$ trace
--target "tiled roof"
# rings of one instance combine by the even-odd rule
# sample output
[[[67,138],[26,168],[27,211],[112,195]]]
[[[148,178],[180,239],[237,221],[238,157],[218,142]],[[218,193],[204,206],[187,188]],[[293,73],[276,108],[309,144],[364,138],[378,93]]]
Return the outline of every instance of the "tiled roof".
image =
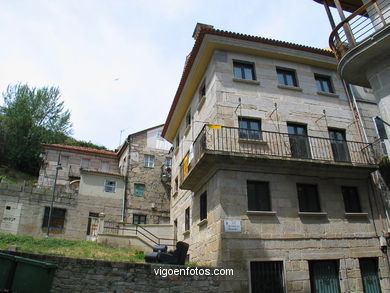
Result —
[[[243,34],[227,31],[215,29],[208,27],[202,27],[196,39],[195,43],[191,52],[187,58],[180,82],[171,107],[164,126],[162,134],[163,138],[165,136],[167,129],[174,112],[180,96],[182,92],[195,59],[202,43],[203,39],[206,34],[238,39],[242,40],[255,42],[277,46],[314,53],[330,57],[334,57],[334,55],[331,51],[327,50],[303,45],[271,39],[262,37]]]
[[[69,151],[73,151],[86,153],[95,154],[101,155],[110,156],[116,157],[116,153],[114,152],[102,150],[95,149],[91,148],[76,146],[65,145],[59,144],[43,144],[41,145],[45,148],[60,149]]]

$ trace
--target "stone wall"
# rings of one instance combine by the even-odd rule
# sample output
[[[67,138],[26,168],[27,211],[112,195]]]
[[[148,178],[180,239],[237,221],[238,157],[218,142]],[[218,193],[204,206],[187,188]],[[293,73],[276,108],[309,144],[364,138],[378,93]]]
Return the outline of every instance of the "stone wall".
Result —
[[[78,259],[62,257],[14,252],[10,252],[15,255],[34,259],[55,264],[58,266],[54,278],[51,292],[55,293],[59,292],[64,293],[68,292],[75,293],[79,292],[86,293],[104,292],[127,293],[141,293],[145,292],[152,293],[208,292],[219,292],[220,284],[223,282],[222,277],[219,278],[211,276],[174,276],[168,277],[156,276],[154,269],[158,270],[160,267],[176,269],[187,267],[181,266],[174,266],[143,264],[124,262],[114,262],[83,259]],[[208,267],[202,269],[212,269],[214,268]]]
[[[0,184],[0,231],[10,233],[36,237],[43,237],[46,233],[46,228],[42,228],[45,207],[50,207],[52,196],[51,188],[35,188],[28,186],[4,184]],[[52,230],[50,234],[55,237],[73,239],[85,239],[86,237],[89,213],[91,212],[96,214],[105,213],[107,220],[115,221],[119,222],[121,218],[121,205],[123,198],[115,195],[104,197],[89,196],[76,193],[56,193],[55,198],[54,207],[66,209],[64,229],[60,231]]]
[[[170,205],[169,196],[161,181],[161,168],[165,162],[167,157],[169,157],[166,141],[159,141],[158,133],[162,130],[162,127],[154,128],[130,135],[130,164],[128,172],[127,199],[127,223],[133,223],[133,214],[146,215],[146,224],[165,224],[169,223],[169,211]],[[134,184],[145,184],[144,197],[134,196]],[[145,155],[151,155],[155,157],[154,167],[144,167],[144,159]],[[126,149],[124,153],[128,153]]]

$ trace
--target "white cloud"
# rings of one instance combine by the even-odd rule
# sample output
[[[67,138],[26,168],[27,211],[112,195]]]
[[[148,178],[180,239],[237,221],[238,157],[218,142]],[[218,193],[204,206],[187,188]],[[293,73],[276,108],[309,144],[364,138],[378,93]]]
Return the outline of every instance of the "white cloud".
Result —
[[[73,0],[53,1],[0,1],[0,33],[2,44],[0,48],[0,91],[4,91],[7,85],[19,82],[27,82],[32,86],[59,85],[66,107],[71,110],[75,136],[79,139],[88,140],[113,148],[118,145],[120,129],[126,129],[126,135],[164,122],[179,82],[185,57],[194,44],[191,35],[196,22],[210,23],[217,28],[293,41],[297,41],[314,45],[327,38],[327,34],[322,36],[318,33],[329,27],[327,22],[311,27],[318,18],[326,19],[322,7],[313,1],[305,4],[300,1],[248,1],[244,4],[238,1],[192,1],[169,0],[127,1],[77,1]]]

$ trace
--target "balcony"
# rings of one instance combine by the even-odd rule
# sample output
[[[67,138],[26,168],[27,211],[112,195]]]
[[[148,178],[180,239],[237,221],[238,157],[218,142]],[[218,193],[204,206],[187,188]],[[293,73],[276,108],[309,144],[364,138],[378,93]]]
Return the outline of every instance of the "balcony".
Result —
[[[205,125],[194,142],[191,149],[184,158],[180,166],[180,189],[190,189],[198,182],[200,177],[204,176],[207,170],[211,170],[216,162],[233,162],[232,158],[242,162],[242,159],[254,159],[257,166],[261,159],[264,163],[272,160],[272,167],[277,162],[286,162],[294,164],[297,162],[308,165],[319,164],[325,164],[331,166],[350,168],[355,166],[368,167],[369,172],[375,170],[377,166],[373,156],[372,145],[366,143],[309,136],[267,131],[258,131],[227,127],[211,128]],[[199,168],[200,164],[205,168]]]
[[[370,87],[365,71],[372,61],[384,56],[390,49],[390,2],[387,0],[372,0],[360,7],[347,17],[334,28],[329,38],[329,43],[330,47],[339,61],[339,70],[344,79],[354,84]],[[343,14],[341,8],[339,13]]]

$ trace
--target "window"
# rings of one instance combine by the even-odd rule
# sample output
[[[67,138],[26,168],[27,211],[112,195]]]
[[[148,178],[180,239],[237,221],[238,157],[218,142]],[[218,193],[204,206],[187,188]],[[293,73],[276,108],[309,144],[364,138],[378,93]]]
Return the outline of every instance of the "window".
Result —
[[[291,152],[291,156],[294,158],[298,158],[307,159],[311,158],[311,154],[309,142],[307,134],[307,129],[306,125],[295,124],[291,123],[287,123],[288,129],[289,139]]]
[[[134,196],[140,197],[144,197],[144,195],[145,185],[143,184],[134,184]]]
[[[234,78],[249,80],[256,80],[254,69],[254,64],[252,63],[245,62],[239,61],[235,61],[233,62],[234,74]]]
[[[180,142],[180,138],[179,133],[178,133],[175,140],[175,144],[176,148],[179,148]]]
[[[346,138],[345,132],[344,130],[334,129],[329,129],[329,134],[330,140],[333,156],[335,161],[340,162],[350,162],[350,157],[347,143]]]
[[[334,93],[333,86],[332,88],[331,78],[328,76],[319,75],[315,74],[315,78],[318,92],[319,91],[329,93]]]
[[[282,69],[278,68],[276,69],[277,73],[278,81],[279,85],[289,86],[296,87],[298,86],[296,76],[296,74],[294,70]]]
[[[62,167],[64,167],[68,166],[69,160],[69,156],[62,156],[61,154],[61,157],[60,162]]]
[[[204,192],[200,197],[200,221],[207,219],[207,192]]]
[[[269,183],[267,182],[251,181],[247,181],[247,189],[248,207],[248,211],[271,211],[270,193],[269,188]]]
[[[90,165],[90,159],[87,159],[83,158],[81,162],[81,168],[88,169]]]
[[[317,187],[316,185],[308,184],[297,184],[297,189],[299,204],[299,211],[302,212],[321,212],[319,199]]]
[[[153,168],[154,168],[155,157],[152,155],[144,155],[144,167]]]
[[[199,91],[199,96],[200,100],[203,96],[206,96],[206,86],[205,82],[200,86]]]
[[[109,163],[107,162],[102,162],[101,165],[101,171],[104,172],[108,172],[109,170]]]
[[[104,190],[106,192],[115,193],[116,187],[116,181],[106,180],[105,179]]]
[[[358,192],[357,187],[353,187],[341,186],[344,203],[346,213],[362,213],[361,209]]]
[[[338,261],[332,260],[322,260],[320,261],[309,261],[309,265],[310,277],[312,292],[330,292],[339,293],[341,292],[340,288],[339,279],[339,266]]]
[[[191,109],[189,109],[187,114],[186,117],[186,126],[187,128],[190,124],[191,126],[191,119],[192,121],[191,113]]]
[[[260,120],[241,118],[239,118],[239,138],[241,139],[254,140],[260,140],[262,139],[261,130],[261,122]]]
[[[176,177],[175,180],[175,186],[174,187],[176,193],[178,190],[179,185],[178,181],[178,177]]]
[[[264,262],[250,262],[251,286],[252,292],[257,293],[285,293],[283,266],[283,262],[279,261],[266,261]]]
[[[50,225],[50,229],[53,230],[62,231],[64,227],[65,217],[66,213],[66,209],[60,208],[53,208]],[[45,207],[42,228],[47,228],[48,226],[48,222],[50,210],[50,207]]]
[[[133,214],[133,224],[146,224],[146,215]]]
[[[376,258],[360,258],[359,261],[360,268],[363,286],[364,292],[366,293],[375,292],[379,293],[381,292],[381,288],[378,273],[379,273],[378,266],[378,259]]]
[[[189,231],[190,229],[190,207],[188,207],[185,211],[185,231]]]
[[[168,157],[166,157],[165,162],[165,167],[170,168],[172,167],[172,158]]]

